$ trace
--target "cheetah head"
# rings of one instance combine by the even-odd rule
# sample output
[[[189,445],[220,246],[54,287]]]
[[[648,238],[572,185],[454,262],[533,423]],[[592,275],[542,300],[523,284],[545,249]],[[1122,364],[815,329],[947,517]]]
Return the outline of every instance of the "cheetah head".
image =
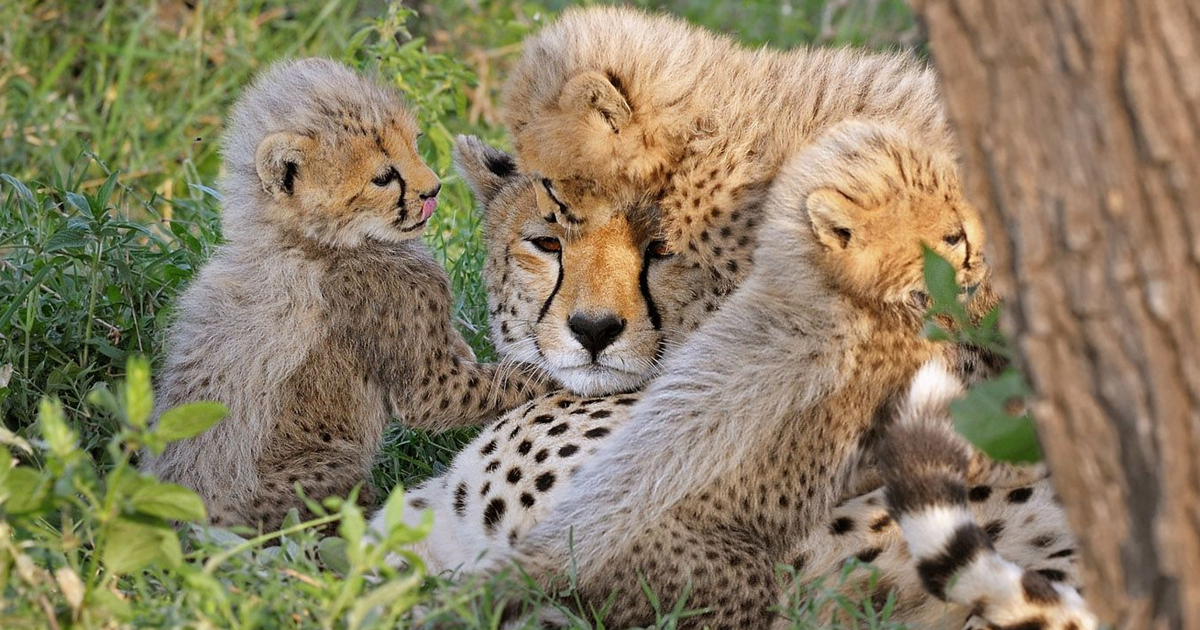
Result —
[[[539,365],[568,388],[582,395],[599,395],[637,389],[656,373],[664,347],[685,332],[681,317],[684,305],[695,299],[699,272],[668,252],[660,238],[654,208],[634,202],[606,213],[603,221],[594,213],[585,225],[562,222],[554,189],[539,179],[519,173],[512,157],[475,139],[460,136],[456,148],[456,167],[472,188],[484,214],[488,254],[483,274],[488,288],[492,338],[499,352],[510,358]]]
[[[833,128],[790,161],[778,176],[770,207],[798,208],[801,212],[776,212],[762,237],[784,245],[765,246],[759,251],[796,249],[789,243],[799,234],[806,241],[814,241],[819,252],[814,261],[843,292],[863,302],[878,302],[920,313],[927,307],[922,246],[932,249],[954,266],[960,286],[977,289],[988,277],[988,267],[983,257],[984,233],[978,212],[962,196],[960,180],[952,156],[922,147],[908,134],[890,126],[876,123],[846,122]]]
[[[440,183],[434,172],[423,163],[417,152],[418,125],[396,92],[371,82],[341,64],[320,58],[273,65],[245,94],[234,111],[225,147],[232,180],[241,185],[227,186],[229,190],[250,189],[257,203],[229,205],[248,213],[250,207],[260,208],[267,221],[330,246],[355,246],[365,240],[395,242],[418,237],[436,206]]]

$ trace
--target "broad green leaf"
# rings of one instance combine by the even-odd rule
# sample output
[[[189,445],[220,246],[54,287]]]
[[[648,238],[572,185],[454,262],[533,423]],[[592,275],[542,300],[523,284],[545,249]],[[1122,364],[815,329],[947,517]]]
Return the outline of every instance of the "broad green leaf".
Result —
[[[49,447],[52,454],[61,459],[66,459],[76,451],[77,446],[75,433],[68,426],[65,420],[62,406],[59,401],[46,398],[40,400],[38,418],[42,435]]]
[[[153,394],[151,384],[149,362],[143,357],[135,356],[128,359],[127,366],[127,371],[124,389],[125,393],[126,416],[130,424],[138,428],[145,428],[153,409]]]
[[[176,521],[203,521],[206,517],[206,510],[202,499],[195,493],[187,488],[174,484],[154,482],[146,484],[134,493],[129,500],[136,511],[148,515]]]
[[[10,470],[0,491],[0,495],[5,497],[4,507],[9,514],[21,514],[38,510],[46,496],[50,486],[49,478],[45,478],[35,469],[24,466],[19,466]]]
[[[153,563],[160,562],[171,568],[177,567],[182,561],[182,553],[178,538],[173,529],[164,522],[156,519],[141,519],[135,520],[120,516],[108,526],[106,542],[103,552],[103,564],[111,571],[118,574],[129,574],[140,570]]]
[[[229,410],[223,405],[216,402],[196,402],[178,406],[166,411],[162,414],[154,431],[157,436],[166,441],[173,441],[193,437],[202,433],[210,428],[225,417]]]
[[[953,316],[957,320],[962,321],[966,316],[965,310],[958,300],[960,291],[956,279],[956,273],[954,267],[947,261],[931,249],[923,246],[923,271],[926,289],[933,302],[931,312],[935,314],[947,314]]]
[[[347,552],[347,543],[344,539],[336,537],[325,537],[317,544],[317,552],[323,564],[331,570],[335,572],[343,575],[349,572],[351,567]]]
[[[1005,408],[1009,401],[1027,396],[1028,389],[1019,373],[1010,369],[997,378],[978,385],[971,389],[965,397],[950,404],[956,429],[973,444],[990,457],[999,461],[1020,462],[1035,462],[1041,460],[1041,453],[1032,419],[1027,415],[1016,417],[1009,414]]]
[[[19,199],[28,206],[34,206],[34,196],[27,186],[22,182],[11,175],[7,174],[0,174],[0,179],[12,186],[16,192]]]

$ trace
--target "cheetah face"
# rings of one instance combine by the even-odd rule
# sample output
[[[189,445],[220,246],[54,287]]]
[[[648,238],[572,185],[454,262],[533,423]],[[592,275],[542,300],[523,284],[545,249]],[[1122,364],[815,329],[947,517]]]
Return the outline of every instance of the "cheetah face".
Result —
[[[680,313],[691,298],[696,272],[672,255],[658,237],[656,216],[651,207],[630,206],[611,213],[589,212],[587,225],[571,225],[559,219],[561,208],[554,187],[539,178],[519,174],[510,156],[466,137],[457,144],[458,171],[470,182],[484,209],[488,255],[484,273],[489,292],[492,338],[498,350],[509,358],[539,365],[571,390],[585,396],[635,390],[656,374],[664,346],[680,334]]]
[[[365,239],[387,242],[396,242],[418,237],[436,207],[440,184],[436,175],[421,161],[415,146],[417,137],[415,123],[405,112],[398,112],[388,120],[373,124],[356,119],[332,120],[321,131],[302,134],[284,131],[269,135],[259,144],[256,154],[256,164],[265,189],[276,202],[270,210],[277,221],[325,244],[337,246],[356,246]]]
[[[814,238],[822,254],[815,261],[843,291],[861,301],[878,302],[923,314],[926,304],[922,247],[928,247],[954,265],[960,286],[973,287],[985,282],[989,270],[982,254],[985,243],[982,223],[976,210],[963,198],[957,169],[950,155],[917,144],[910,134],[888,126],[872,123],[847,122],[833,128],[784,167],[776,181],[774,207],[800,207],[801,213],[775,213],[769,231],[786,235],[790,230],[807,234],[806,239]]]

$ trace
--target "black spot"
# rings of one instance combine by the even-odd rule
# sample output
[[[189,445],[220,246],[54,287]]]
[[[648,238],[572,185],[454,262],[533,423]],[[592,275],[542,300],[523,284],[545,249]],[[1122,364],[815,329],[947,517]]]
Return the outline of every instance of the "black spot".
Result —
[[[488,504],[485,509],[483,517],[483,524],[488,534],[491,534],[504,515],[506,510],[506,504],[502,498],[494,498]]]
[[[611,411],[607,410],[599,410],[591,413],[591,418],[596,419],[600,419],[607,418],[611,416]]]
[[[847,517],[840,517],[834,521],[830,526],[830,533],[836,535],[841,535],[853,530],[854,526],[853,520]]]
[[[490,491],[491,487],[491,481],[486,481],[481,488],[479,493],[480,497],[484,497],[488,495]]]
[[[1030,544],[1035,547],[1043,549],[1049,547],[1055,543],[1058,538],[1052,534],[1042,534],[1030,540]]]
[[[919,561],[917,568],[918,573],[927,591],[939,599],[945,600],[945,590],[949,580],[963,568],[972,563],[981,549],[991,549],[991,543],[985,532],[972,522],[960,526],[946,544],[942,552],[936,556]]]
[[[465,516],[466,500],[467,486],[465,482],[460,482],[455,490],[453,507],[456,514],[460,517]]]
[[[1036,572],[1052,582],[1062,582],[1066,581],[1067,577],[1063,571],[1054,569],[1041,569]]]
[[[558,407],[564,409],[568,407],[572,404],[570,400],[560,400],[557,404]]]
[[[535,503],[535,498],[531,494],[527,493],[522,493],[519,499],[523,507],[528,508],[532,507]]]
[[[1005,525],[1001,520],[997,519],[986,524],[984,528],[985,532],[990,540],[994,543],[998,541],[1005,529]]]
[[[428,506],[428,502],[425,499],[417,497],[410,500],[410,504],[412,508],[419,509],[423,509]]]
[[[534,455],[535,462],[540,463],[544,462],[548,456],[550,452],[546,449],[541,449]]]
[[[892,521],[889,515],[886,514],[881,516],[870,525],[870,531],[878,533],[890,525]]]
[[[508,471],[506,478],[510,484],[515,484],[519,482],[522,477],[522,473],[519,467],[514,467]]]
[[[530,440],[526,439],[521,442],[518,447],[517,450],[518,453],[523,456],[528,454],[531,449],[532,445]]]
[[[480,451],[481,456],[486,456],[492,454],[495,450],[497,445],[495,440],[492,440],[485,445]]]
[[[546,414],[537,416],[533,421],[536,424],[546,424],[554,421],[555,417],[551,415]]]
[[[320,434],[320,438],[323,442],[327,443],[331,442],[332,437],[330,433],[327,432],[323,432]]]
[[[584,437],[591,439],[600,438],[605,436],[610,433],[610,429],[603,427],[598,427],[589,430],[584,433]]]
[[[862,562],[872,562],[882,553],[882,549],[879,547],[872,547],[859,552],[856,556],[857,559]]]
[[[497,460],[493,460],[489,462],[485,468],[485,472],[489,473],[493,472],[499,468],[500,462]]]
[[[1007,500],[1012,503],[1017,503],[1019,504],[1027,502],[1033,494],[1033,489],[1029,487],[1022,487],[1024,488],[1019,488],[1012,491],[1007,494]]]
[[[535,485],[538,491],[545,492],[552,488],[556,480],[556,478],[553,472],[546,472],[536,478]]]
[[[561,434],[565,432],[569,429],[569,423],[564,422],[550,428],[546,433],[551,436],[556,436]]]
[[[634,398],[620,398],[613,402],[617,405],[627,406],[632,405],[637,402],[638,399]]]
[[[1051,554],[1047,557],[1055,559],[1070,557],[1074,555],[1075,551],[1073,548],[1066,548]]]
[[[569,444],[562,447],[558,450],[558,455],[561,457],[568,457],[574,454],[579,450],[577,446],[572,444]]]
[[[992,487],[985,485],[975,486],[970,488],[968,495],[969,500],[973,502],[981,502],[987,500],[992,493]]]

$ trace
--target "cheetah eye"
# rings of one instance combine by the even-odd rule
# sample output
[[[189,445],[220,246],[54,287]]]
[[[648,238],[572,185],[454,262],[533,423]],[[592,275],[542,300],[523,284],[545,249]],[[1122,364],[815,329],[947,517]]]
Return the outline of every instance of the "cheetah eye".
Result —
[[[945,244],[951,247],[955,247],[956,246],[965,239],[965,233],[961,230],[954,234],[944,237],[943,240]]]
[[[673,253],[664,241],[656,239],[650,242],[646,249],[648,257],[652,259],[662,259],[667,258],[673,255]]]
[[[539,250],[548,253],[556,253],[560,252],[562,248],[561,243],[556,237],[537,237],[528,239],[527,240]]]
[[[392,181],[399,180],[400,176],[394,167],[390,167],[387,171],[380,175],[372,179],[372,184],[379,187],[387,187]]]

